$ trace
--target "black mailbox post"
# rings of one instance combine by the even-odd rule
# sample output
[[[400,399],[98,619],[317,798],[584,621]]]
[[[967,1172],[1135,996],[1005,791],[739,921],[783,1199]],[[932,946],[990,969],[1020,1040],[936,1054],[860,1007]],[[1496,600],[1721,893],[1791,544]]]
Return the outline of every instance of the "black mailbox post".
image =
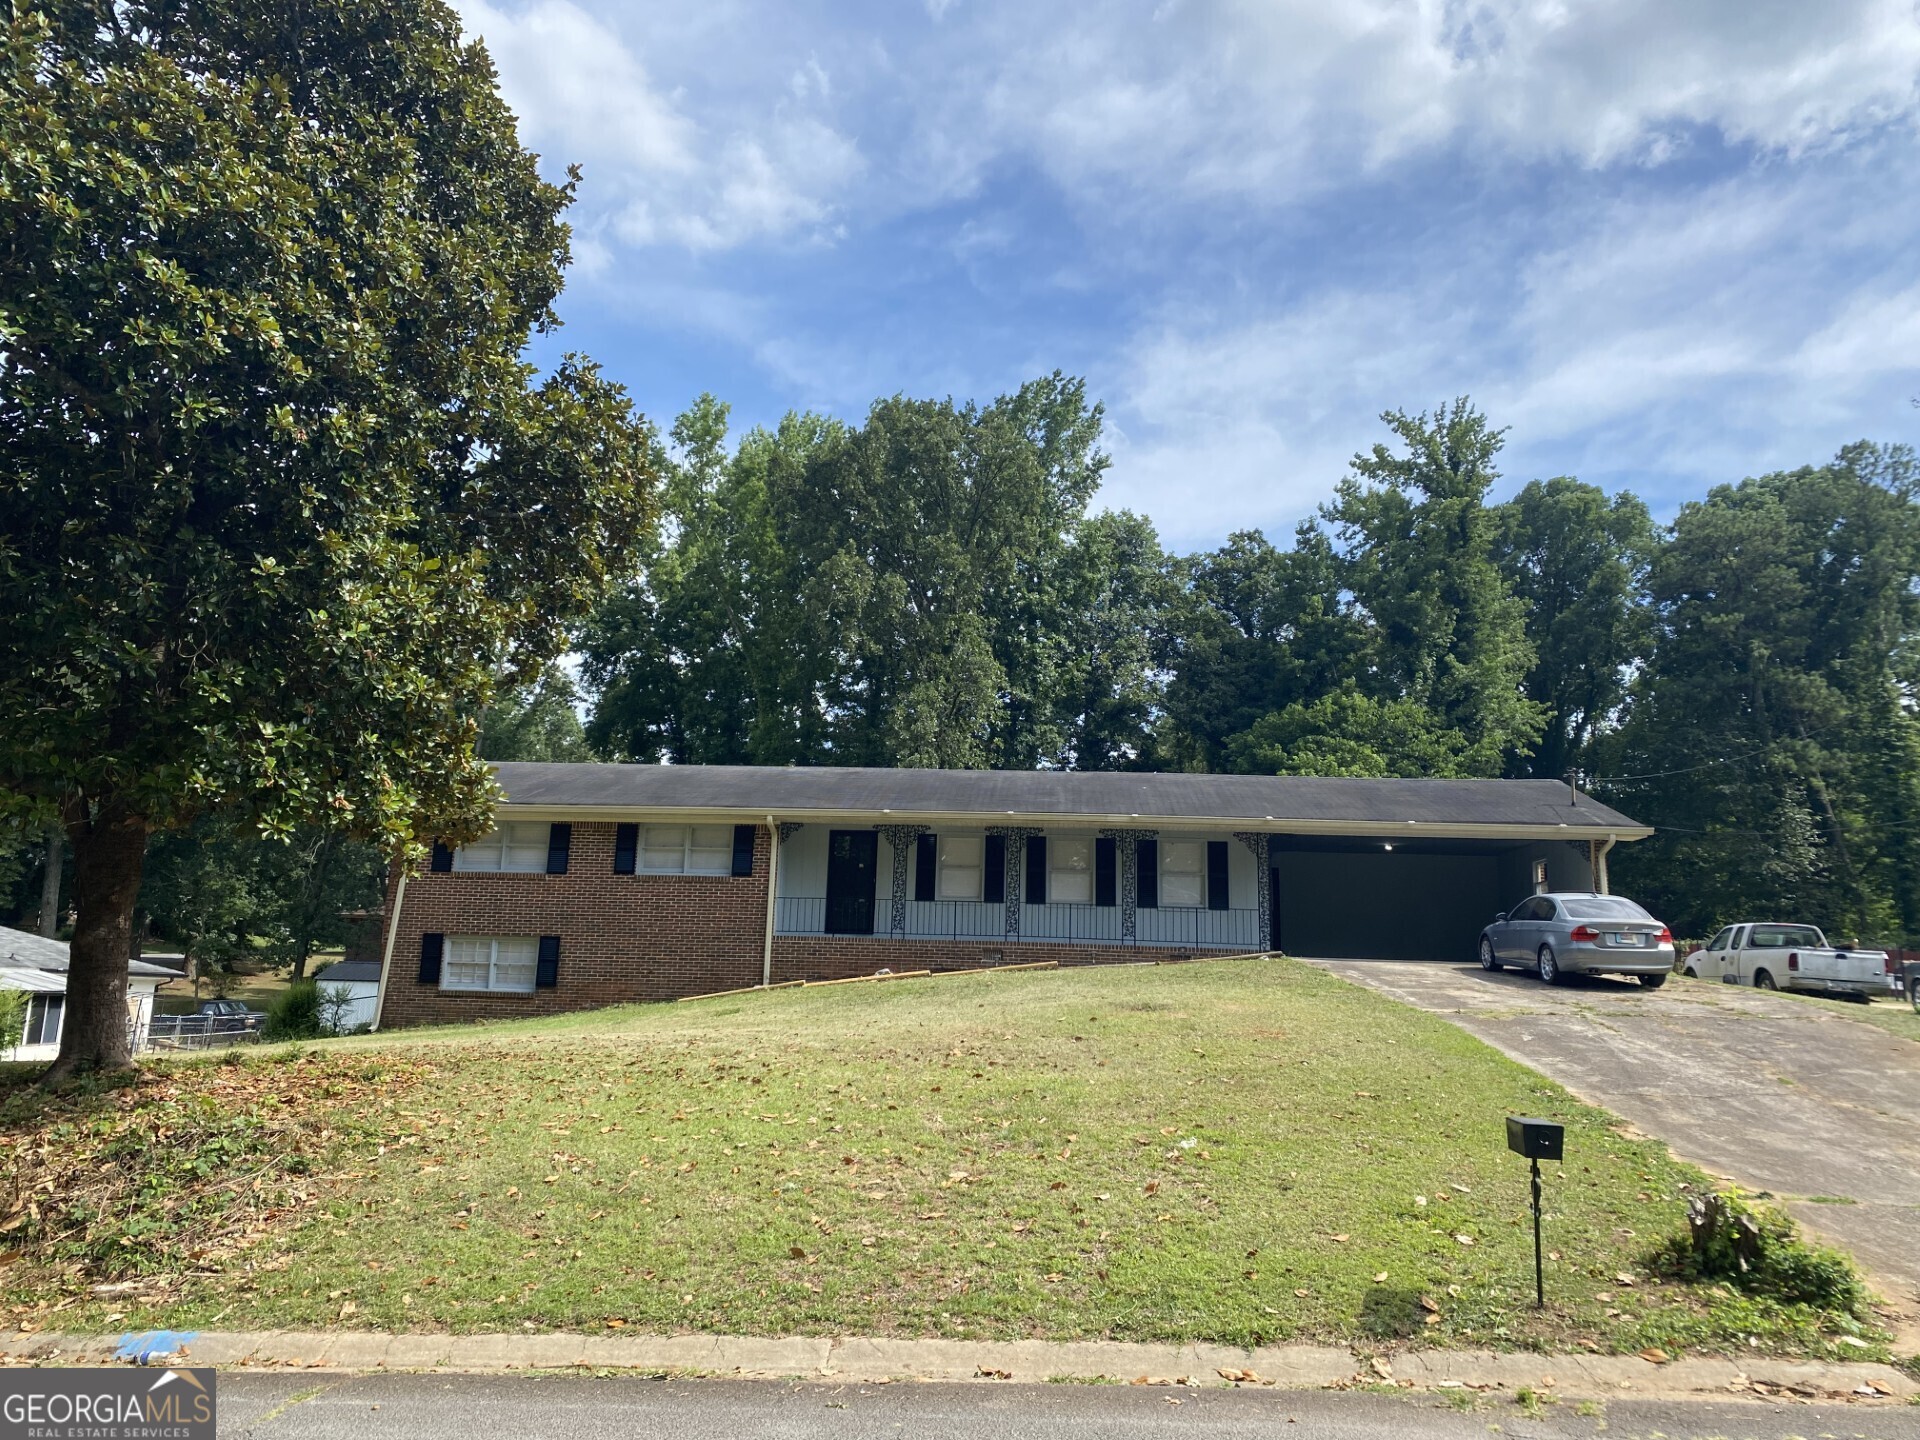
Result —
[[[1510,1151],[1529,1159],[1536,1262],[1536,1305],[1544,1309],[1544,1274],[1542,1244],[1542,1191],[1539,1163],[1542,1159],[1561,1161],[1564,1155],[1564,1127],[1558,1122],[1535,1118],[1509,1116],[1506,1120],[1507,1141]]]

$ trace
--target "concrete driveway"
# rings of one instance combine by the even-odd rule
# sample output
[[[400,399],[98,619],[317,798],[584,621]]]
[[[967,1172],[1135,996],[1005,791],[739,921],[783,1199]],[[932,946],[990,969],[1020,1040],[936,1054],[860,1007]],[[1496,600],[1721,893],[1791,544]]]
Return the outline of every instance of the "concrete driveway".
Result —
[[[1771,1192],[1812,1231],[1852,1251],[1902,1318],[1906,1335],[1920,1334],[1920,1046],[1848,1016],[1848,1003],[1811,1000],[1678,977],[1656,993],[1633,982],[1586,976],[1558,989],[1512,971],[1486,973],[1475,965],[1323,959],[1311,963],[1443,1017],[1667,1144],[1676,1154],[1749,1189]]]

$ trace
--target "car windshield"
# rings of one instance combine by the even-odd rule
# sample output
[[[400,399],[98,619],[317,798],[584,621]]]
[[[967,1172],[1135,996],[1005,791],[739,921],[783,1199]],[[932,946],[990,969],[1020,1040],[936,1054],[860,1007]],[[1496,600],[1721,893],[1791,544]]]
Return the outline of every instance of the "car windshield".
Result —
[[[1650,921],[1654,917],[1632,901],[1617,896],[1580,896],[1564,898],[1560,901],[1568,916],[1575,919],[1626,920]]]
[[[1749,943],[1752,948],[1785,948],[1798,947],[1821,948],[1823,943],[1819,932],[1811,926],[1791,925],[1756,925]]]

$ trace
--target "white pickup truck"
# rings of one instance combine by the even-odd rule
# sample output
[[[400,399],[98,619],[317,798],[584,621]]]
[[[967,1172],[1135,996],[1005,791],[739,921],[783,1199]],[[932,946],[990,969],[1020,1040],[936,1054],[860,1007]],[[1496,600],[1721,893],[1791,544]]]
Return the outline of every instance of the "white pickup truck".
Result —
[[[1883,950],[1830,948],[1822,932],[1812,925],[1747,922],[1726,927],[1683,962],[1685,975],[1760,988],[1847,995],[1865,999],[1886,988],[1887,955]]]

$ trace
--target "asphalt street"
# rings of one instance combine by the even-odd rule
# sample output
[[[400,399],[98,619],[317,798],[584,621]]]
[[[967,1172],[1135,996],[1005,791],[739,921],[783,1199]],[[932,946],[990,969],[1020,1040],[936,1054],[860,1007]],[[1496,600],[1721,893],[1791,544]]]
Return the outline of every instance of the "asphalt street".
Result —
[[[1812,1230],[1852,1251],[1914,1334],[1920,1303],[1920,1048],[1849,1016],[1849,1002],[1808,999],[1678,977],[1655,993],[1630,981],[1582,977],[1563,987],[1547,987],[1531,974],[1483,972],[1477,965],[1328,959],[1315,964],[1449,1019],[1490,1044],[1665,1142],[1679,1155],[1750,1189],[1770,1192]]]
[[[316,1380],[310,1374],[224,1374],[219,1378],[219,1434],[289,1440],[473,1440],[475,1436],[538,1440],[893,1440],[905,1436],[963,1440],[1119,1440],[1176,1435],[1298,1440],[1386,1440],[1390,1437],[1594,1437],[1718,1437],[1842,1436],[1894,1440],[1920,1436],[1920,1407],[1630,1401],[1601,1405],[1543,1404],[1532,1412],[1509,1397],[1477,1397],[1454,1404],[1434,1395],[1405,1397],[1357,1392],[1188,1389],[1103,1385],[894,1384],[877,1385],[623,1378],[379,1375]]]

